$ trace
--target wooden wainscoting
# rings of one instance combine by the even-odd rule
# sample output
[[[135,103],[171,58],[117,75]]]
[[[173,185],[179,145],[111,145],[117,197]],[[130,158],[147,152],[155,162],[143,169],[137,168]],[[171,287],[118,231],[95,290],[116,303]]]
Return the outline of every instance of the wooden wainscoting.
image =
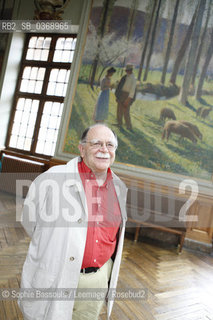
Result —
[[[185,235],[180,235],[180,251],[183,244],[183,237],[185,237],[187,246],[192,248],[202,250],[200,251],[212,252],[213,226],[213,197],[200,193],[199,192],[196,199],[186,212],[187,216],[193,216],[193,222],[189,221],[185,223]],[[163,225],[154,220],[154,228],[162,230],[162,227],[169,227],[170,230],[164,230],[169,232],[176,231],[184,231],[184,228],[182,229],[180,224],[176,223],[180,208],[181,203],[184,205],[192,193],[188,191],[184,194],[180,194],[178,189],[170,187],[142,179],[131,176],[120,174],[120,178],[125,182],[129,189],[129,193],[134,189],[138,190],[138,192],[143,197],[147,190],[150,195],[150,201],[148,197],[148,209],[151,213],[149,217],[157,215],[160,212],[155,211],[155,201],[157,201],[153,195],[161,196],[162,206],[161,215],[170,215],[168,208],[168,203],[164,207],[163,202],[166,201],[171,200],[171,207],[173,202],[176,209],[174,219],[169,221],[168,225]],[[140,233],[138,229],[140,224],[146,226],[152,227],[153,221],[138,221],[138,219],[133,219],[131,212],[131,207],[135,205],[129,200],[127,204],[130,220],[135,221],[136,233]],[[135,208],[137,214],[144,211],[144,207],[141,207],[141,201],[137,200],[138,208]]]

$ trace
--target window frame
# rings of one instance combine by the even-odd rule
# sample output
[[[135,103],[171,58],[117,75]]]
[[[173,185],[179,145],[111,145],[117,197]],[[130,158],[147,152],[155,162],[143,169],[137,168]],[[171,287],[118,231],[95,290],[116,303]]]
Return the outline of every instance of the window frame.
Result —
[[[67,38],[71,37],[77,39],[77,34],[75,33],[70,34],[42,33],[26,33],[25,38],[23,51],[15,89],[12,105],[8,128],[5,144],[7,150],[15,151],[15,152],[38,157],[40,158],[49,159],[55,155],[47,155],[36,152],[36,147],[38,140],[39,130],[42,118],[42,114],[44,109],[45,102],[55,102],[64,103],[66,95],[62,96],[48,95],[46,94],[49,81],[50,74],[52,69],[64,69],[71,70],[72,62],[53,62],[53,58],[55,50],[57,39],[62,37]],[[39,105],[33,134],[32,138],[31,147],[29,151],[9,146],[10,140],[12,133],[13,124],[15,116],[17,104],[19,98],[32,99],[39,100]],[[20,91],[22,76],[24,69],[26,66],[33,67],[43,67],[46,69],[41,93],[39,94],[35,93],[23,92]],[[48,58],[47,61],[30,60],[26,60],[26,56],[30,39],[32,36],[39,37],[53,37],[50,45]],[[75,48],[74,53],[75,55]]]

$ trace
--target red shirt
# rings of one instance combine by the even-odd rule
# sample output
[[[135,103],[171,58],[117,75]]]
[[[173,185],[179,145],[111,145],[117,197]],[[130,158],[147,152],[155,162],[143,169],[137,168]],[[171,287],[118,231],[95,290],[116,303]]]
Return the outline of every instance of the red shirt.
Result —
[[[87,200],[88,212],[88,224],[86,244],[84,254],[82,265],[82,268],[93,267],[100,267],[113,255],[116,245],[116,237],[121,221],[121,212],[113,182],[112,174],[110,168],[108,169],[106,181],[102,186],[98,186],[95,176],[91,170],[86,165],[84,161],[78,162],[78,169],[84,188]]]

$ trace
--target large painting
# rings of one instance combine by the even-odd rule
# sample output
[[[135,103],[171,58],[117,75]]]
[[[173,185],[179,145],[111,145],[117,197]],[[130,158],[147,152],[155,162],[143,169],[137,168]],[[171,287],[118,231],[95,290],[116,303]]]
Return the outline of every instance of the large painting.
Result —
[[[84,128],[96,122],[103,122],[109,125],[118,135],[119,146],[116,158],[117,162],[125,164],[194,177],[210,181],[213,171],[213,73],[213,62],[212,57],[213,49],[212,0],[94,0],[89,19],[87,36],[82,59],[68,128],[66,133],[63,152],[78,154],[77,144]],[[123,109],[119,104],[117,93],[118,87],[128,73],[128,67],[136,87],[135,93],[131,95],[128,110]]]

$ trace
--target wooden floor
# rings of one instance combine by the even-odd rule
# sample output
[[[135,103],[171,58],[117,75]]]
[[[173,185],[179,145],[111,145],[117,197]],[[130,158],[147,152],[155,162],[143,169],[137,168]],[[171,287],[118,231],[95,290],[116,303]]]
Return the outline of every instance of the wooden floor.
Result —
[[[130,240],[126,238],[124,249],[118,286],[123,290],[129,288],[143,288],[147,290],[148,296],[143,300],[121,300],[115,302],[111,318],[113,320],[141,319],[148,320],[184,320],[213,319],[213,257],[187,251],[183,249],[182,255],[178,255],[176,248],[166,249],[145,243],[139,243],[135,244]],[[0,288],[18,288],[20,283],[20,276],[22,267],[26,254],[29,243],[29,239],[23,229],[17,225],[14,227],[13,223],[15,220],[15,200],[12,196],[1,193],[0,196]],[[23,319],[21,313],[18,308],[16,301],[0,301],[0,320],[12,320]],[[106,313],[104,309],[100,318],[102,320],[106,319]]]

